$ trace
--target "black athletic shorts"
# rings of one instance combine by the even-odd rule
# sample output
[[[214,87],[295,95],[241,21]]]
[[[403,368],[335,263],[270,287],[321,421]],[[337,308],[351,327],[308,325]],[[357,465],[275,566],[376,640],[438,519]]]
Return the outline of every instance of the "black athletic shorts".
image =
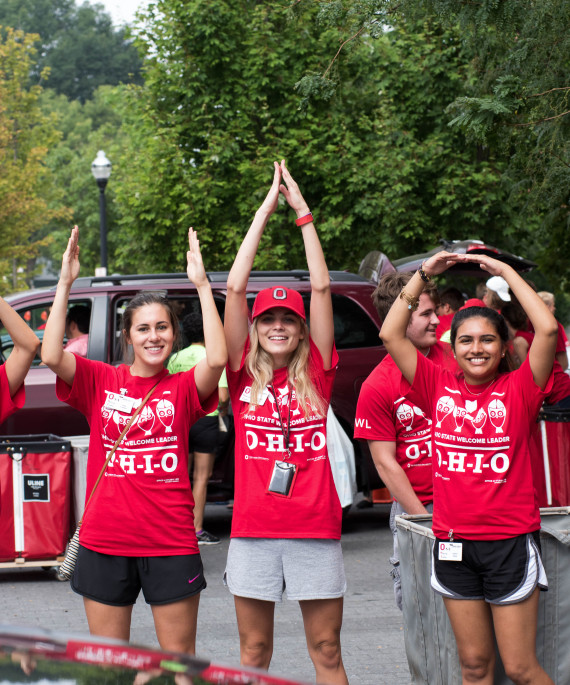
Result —
[[[436,592],[450,599],[483,599],[492,604],[511,604],[520,602],[528,598],[534,591],[537,586],[542,590],[548,590],[548,585],[541,557],[539,531],[505,539],[489,541],[477,540],[453,540],[462,543],[462,561],[443,561],[439,559],[438,546],[448,540],[436,539],[433,549],[431,586]]]
[[[189,452],[215,453],[218,444],[219,434],[219,416],[206,416],[197,420],[191,427],[189,435]]]
[[[135,603],[141,589],[147,603],[153,605],[167,604],[181,600],[201,592],[206,586],[200,554],[167,556],[133,557],[106,555],[80,546],[77,562],[71,582],[72,589],[83,597],[114,606],[129,606]]]

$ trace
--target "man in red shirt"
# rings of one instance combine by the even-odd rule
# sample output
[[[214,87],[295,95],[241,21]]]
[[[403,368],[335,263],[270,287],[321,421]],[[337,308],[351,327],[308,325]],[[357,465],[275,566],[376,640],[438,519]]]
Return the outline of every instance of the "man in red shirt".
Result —
[[[465,303],[465,299],[461,291],[454,287],[447,287],[439,295],[439,303],[436,309],[436,313],[440,323],[437,327],[436,332],[437,339],[441,340],[443,334],[450,329],[452,319],[455,314]]]
[[[402,608],[398,549],[396,533],[395,516],[402,513],[425,514],[432,511],[433,492],[432,473],[431,422],[420,409],[401,395],[400,386],[402,375],[390,356],[386,356],[372,372],[362,386],[358,401],[355,422],[355,437],[367,440],[378,473],[394,498],[390,519],[390,524],[394,537],[394,553],[390,559],[397,607]],[[413,312],[407,332],[407,336],[418,350],[438,364],[454,368],[455,365],[449,344],[438,342],[435,331],[440,321],[436,315],[437,299],[437,289],[434,283],[429,282],[420,297],[418,309]],[[373,302],[382,321],[385,317],[391,306],[411,277],[412,273],[389,273],[381,279],[373,295]]]

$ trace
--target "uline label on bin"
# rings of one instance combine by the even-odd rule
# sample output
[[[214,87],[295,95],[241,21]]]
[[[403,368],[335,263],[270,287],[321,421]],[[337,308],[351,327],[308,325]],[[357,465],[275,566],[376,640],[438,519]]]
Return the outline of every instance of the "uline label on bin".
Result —
[[[439,542],[439,560],[444,561],[462,561],[462,543],[446,542]]]
[[[50,502],[49,483],[49,474],[23,474],[23,502]]]

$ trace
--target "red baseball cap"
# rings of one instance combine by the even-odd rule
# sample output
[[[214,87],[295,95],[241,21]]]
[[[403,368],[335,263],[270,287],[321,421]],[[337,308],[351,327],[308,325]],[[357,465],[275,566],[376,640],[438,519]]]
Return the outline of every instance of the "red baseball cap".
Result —
[[[259,292],[253,304],[252,317],[255,318],[270,309],[277,307],[281,307],[290,310],[306,321],[305,309],[302,297],[298,291],[280,286],[265,289]]]
[[[487,307],[487,306],[481,299],[475,298],[471,298],[466,301],[464,305],[460,308],[461,310],[476,306],[477,307]]]

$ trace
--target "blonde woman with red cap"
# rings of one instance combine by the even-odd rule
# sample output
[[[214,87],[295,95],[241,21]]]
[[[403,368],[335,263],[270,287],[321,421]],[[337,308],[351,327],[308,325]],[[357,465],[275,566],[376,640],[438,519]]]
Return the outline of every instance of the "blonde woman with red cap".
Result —
[[[326,443],[326,419],[338,358],[335,348],[329,274],[310,210],[284,163],[274,163],[274,181],[240,248],[229,275],[224,325],[229,354],[228,382],[236,426],[236,468],[234,510],[225,581],[234,596],[240,639],[241,664],[267,669],[272,658],[275,602],[280,602],[285,588],[288,598],[300,601],[309,653],[315,667],[317,681],[342,685],[348,683],[341,658],[340,635],[346,581],[340,544],[341,509],[330,468]],[[311,281],[310,334],[301,294],[285,287],[273,287],[260,291],[252,308],[253,323],[249,331],[246,287],[258,246],[266,225],[277,206],[280,191],[297,215],[296,224],[303,237]]]

